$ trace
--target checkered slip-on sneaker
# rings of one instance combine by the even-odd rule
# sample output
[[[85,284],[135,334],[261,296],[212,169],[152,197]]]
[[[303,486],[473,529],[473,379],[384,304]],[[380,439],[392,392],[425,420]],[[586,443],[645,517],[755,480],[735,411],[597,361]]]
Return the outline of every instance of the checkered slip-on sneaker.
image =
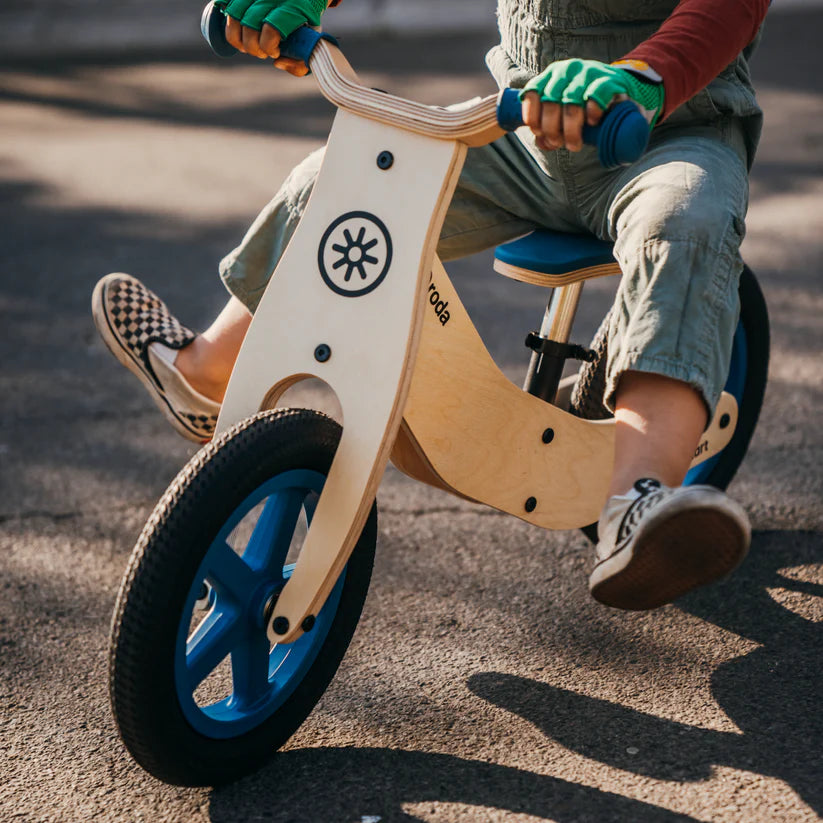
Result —
[[[700,485],[669,488],[652,479],[637,480],[630,493],[610,498],[603,511],[598,526],[600,540],[596,548],[597,563],[590,577],[590,590],[593,597],[606,605],[629,610],[651,609],[670,602],[694,588],[714,581],[730,573],[745,557],[750,543],[750,525],[746,514],[740,505],[714,487]]]
[[[128,274],[114,273],[104,277],[97,283],[92,298],[92,311],[95,324],[106,345],[119,362],[131,371],[146,388],[154,401],[177,432],[188,439],[200,443],[211,440],[215,428],[220,405],[193,390],[173,364],[173,353],[195,340],[195,333],[181,324],[168,310],[164,303],[138,280]]]

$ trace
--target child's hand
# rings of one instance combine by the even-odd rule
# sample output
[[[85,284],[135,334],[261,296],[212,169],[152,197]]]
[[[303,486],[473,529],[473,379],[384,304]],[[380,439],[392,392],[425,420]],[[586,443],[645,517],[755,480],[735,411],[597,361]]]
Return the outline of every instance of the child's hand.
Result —
[[[326,0],[217,0],[216,4],[227,15],[226,38],[229,43],[240,51],[261,59],[273,58],[275,66],[297,76],[308,74],[308,67],[301,61],[280,57],[280,42],[302,25],[319,26],[321,16],[327,6]]]
[[[564,147],[572,151],[580,151],[583,145],[582,132],[584,123],[593,126],[598,124],[604,113],[602,108],[592,100],[588,101],[585,106],[544,101],[536,91],[528,90],[522,95],[523,109],[523,122],[535,133],[537,146],[547,152]]]
[[[662,82],[658,75],[645,64],[639,64],[634,61],[609,65],[597,61],[573,59],[553,63],[543,72],[528,83],[520,94],[523,105],[523,119],[537,137],[537,146],[546,151],[564,147],[572,151],[579,151],[583,146],[582,133],[584,123],[591,126],[597,125],[608,107],[619,100],[632,99],[653,127],[663,107],[664,92]]]

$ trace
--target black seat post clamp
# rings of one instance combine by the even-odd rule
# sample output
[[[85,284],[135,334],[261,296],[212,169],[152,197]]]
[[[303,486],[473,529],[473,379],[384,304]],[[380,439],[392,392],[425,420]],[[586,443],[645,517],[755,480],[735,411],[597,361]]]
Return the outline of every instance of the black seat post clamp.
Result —
[[[564,343],[545,338],[536,332],[530,332],[525,339],[525,346],[537,353],[563,359],[573,359],[588,362],[594,362],[597,354],[592,350],[576,344]]]

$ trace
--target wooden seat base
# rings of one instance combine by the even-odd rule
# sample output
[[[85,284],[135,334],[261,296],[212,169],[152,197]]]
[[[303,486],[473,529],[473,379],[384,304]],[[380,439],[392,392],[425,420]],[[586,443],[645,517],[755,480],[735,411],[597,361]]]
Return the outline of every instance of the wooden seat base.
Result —
[[[507,264],[495,258],[493,266],[494,270],[503,275],[515,280],[539,286],[554,288],[566,286],[583,280],[605,276],[621,274],[621,270],[617,262],[579,269],[562,274],[549,274]]]

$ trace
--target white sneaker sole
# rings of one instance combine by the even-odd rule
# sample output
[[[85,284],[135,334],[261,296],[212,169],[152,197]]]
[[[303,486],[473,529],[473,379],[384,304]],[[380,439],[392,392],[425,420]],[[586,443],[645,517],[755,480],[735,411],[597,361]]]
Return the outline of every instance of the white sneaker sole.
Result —
[[[745,512],[740,505],[718,490],[706,485],[685,488],[650,512],[639,525],[631,540],[621,549],[599,563],[590,576],[590,590],[593,597],[605,605],[628,610],[646,610],[656,608],[672,601],[695,588],[712,582],[727,575],[737,567],[746,555],[750,542],[750,525]]]

